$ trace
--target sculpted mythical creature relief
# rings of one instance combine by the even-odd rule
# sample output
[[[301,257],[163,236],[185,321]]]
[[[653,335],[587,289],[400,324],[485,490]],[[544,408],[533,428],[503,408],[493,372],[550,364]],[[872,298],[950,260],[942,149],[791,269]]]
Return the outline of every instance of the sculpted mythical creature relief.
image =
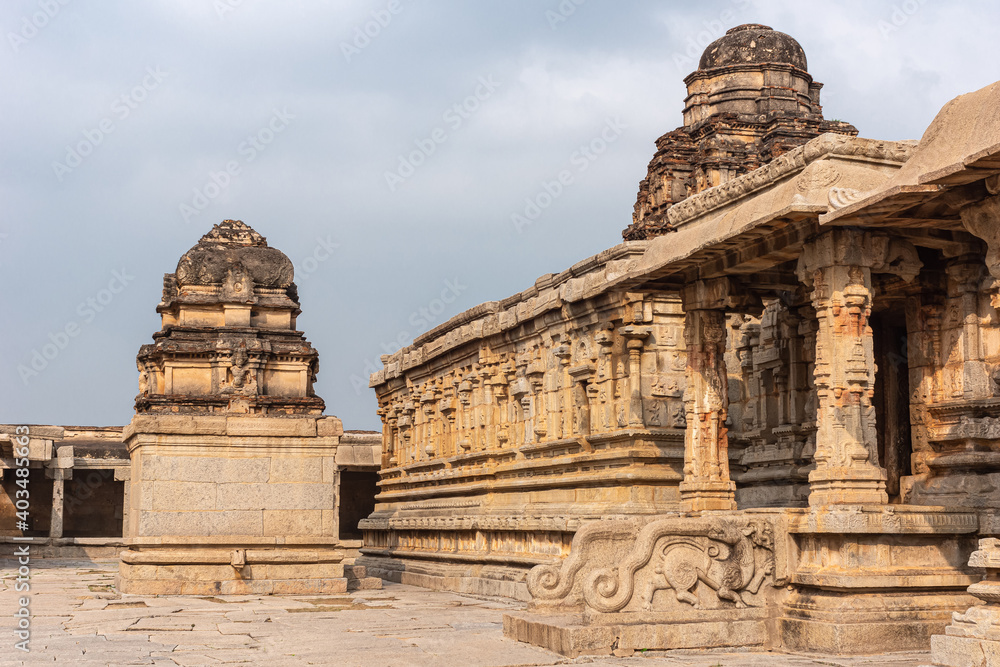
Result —
[[[774,573],[774,543],[773,530],[769,524],[753,522],[743,526],[727,521],[720,521],[708,529],[708,537],[712,542],[706,547],[697,540],[689,538],[664,539],[657,550],[659,561],[654,568],[656,576],[649,579],[643,602],[643,609],[650,610],[657,590],[672,589],[678,601],[690,604],[699,610],[702,606],[694,591],[699,581],[713,590],[719,599],[733,602],[737,608],[754,606],[746,594],[757,595],[765,577]],[[757,554],[758,549],[764,553],[763,558]]]
[[[784,579],[778,575],[778,552],[773,525],[768,519],[750,519],[734,516],[706,518],[663,518],[640,526],[631,522],[605,521],[585,526],[575,536],[570,556],[560,564],[537,566],[528,577],[528,585],[535,605],[572,607],[581,604],[599,613],[701,609],[743,608],[763,605],[761,590],[765,582],[778,587]],[[674,596],[655,594],[670,589]],[[631,548],[621,552],[622,544],[629,544]]]

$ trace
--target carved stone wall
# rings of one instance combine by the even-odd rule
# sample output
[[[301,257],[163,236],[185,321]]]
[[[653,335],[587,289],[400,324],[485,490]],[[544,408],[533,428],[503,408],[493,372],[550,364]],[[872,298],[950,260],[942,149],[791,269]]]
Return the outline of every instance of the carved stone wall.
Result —
[[[784,543],[775,541],[775,516],[714,515],[711,519],[662,518],[657,520],[608,521],[590,524],[579,531],[574,539],[572,554],[559,564],[540,566],[531,571],[528,581],[532,609],[551,611],[576,608],[582,605],[590,616],[651,612],[668,614],[693,609],[725,610],[764,606],[770,592],[764,584],[779,588],[787,582],[787,556]]]
[[[818,114],[818,87],[802,88],[805,59],[796,43],[758,26],[743,26],[707,50],[685,121],[701,124],[702,155],[678,139],[679,154],[654,157],[628,238],[641,238],[595,256],[504,301],[473,308],[385,360],[385,369],[372,377],[384,421],[382,490],[375,513],[365,522],[367,562],[400,581],[531,599],[531,611],[505,615],[505,634],[573,656],[658,648],[752,646],[843,653],[921,649],[969,602],[967,560],[978,537],[1000,535],[1000,328],[999,301],[1000,123],[984,110],[1000,107],[1000,83],[951,102],[917,146],[824,134],[755,168],[760,151],[782,149],[746,128],[741,140],[717,142],[730,117],[761,104],[778,117]],[[733,68],[732,87],[710,79],[716,66]],[[755,81],[769,94],[749,95]]]
[[[730,420],[730,446],[735,449],[737,469],[732,475],[737,485],[736,498],[740,508],[762,507],[805,506],[808,502],[808,474],[813,469],[816,437],[816,397],[813,379],[817,322],[810,306],[790,307],[776,299],[766,305],[760,318],[747,316],[730,319],[730,346],[732,363],[729,374],[731,391]]]
[[[994,278],[990,273],[989,255],[973,244],[957,247],[928,274],[925,289],[907,300],[908,354],[911,392],[911,420],[913,428],[913,475],[903,479],[904,495],[910,503],[1000,508],[1000,318],[995,302]]]
[[[568,277],[554,280],[548,289],[523,294],[452,330],[439,328],[386,360],[386,370],[373,378],[384,426],[381,481],[376,511],[364,523],[366,564],[388,576],[403,577],[389,560],[432,556],[443,566],[480,568],[492,563],[523,570],[490,575],[474,574],[475,579],[517,579],[521,598],[526,567],[568,553],[570,540],[581,521],[613,515],[646,515],[679,505],[678,484],[683,476],[684,398],[686,359],[682,314],[677,296],[610,292],[596,299],[570,301]],[[413,563],[405,571],[444,577],[447,570]]]
[[[788,582],[789,559],[783,518],[778,514],[741,515],[732,513],[713,513],[711,517],[693,518],[667,516],[590,523],[575,535],[571,555],[560,563],[538,566],[529,573],[528,585],[532,601],[528,612],[504,614],[504,631],[507,636],[546,647],[570,657],[586,654],[627,654],[643,648],[765,647],[771,643],[769,626]]]

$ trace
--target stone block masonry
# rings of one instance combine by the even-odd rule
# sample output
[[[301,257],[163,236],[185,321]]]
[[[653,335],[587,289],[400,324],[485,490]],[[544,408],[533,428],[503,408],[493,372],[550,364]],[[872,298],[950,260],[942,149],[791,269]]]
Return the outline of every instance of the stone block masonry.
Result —
[[[122,435],[131,459],[125,544],[129,548],[121,554],[119,586],[123,593],[160,594],[325,594],[346,592],[350,579],[356,586],[377,587],[380,581],[352,571],[353,557],[340,537],[338,498],[342,470],[374,468],[370,445],[367,464],[358,462],[366,445],[355,442],[339,452],[343,430],[340,419],[323,415],[324,403],[312,390],[319,356],[294,325],[299,312],[291,262],[241,221],[223,221],[181,258],[175,273],[165,276],[163,300],[158,307],[164,326],[139,352],[140,387],[135,416]]]

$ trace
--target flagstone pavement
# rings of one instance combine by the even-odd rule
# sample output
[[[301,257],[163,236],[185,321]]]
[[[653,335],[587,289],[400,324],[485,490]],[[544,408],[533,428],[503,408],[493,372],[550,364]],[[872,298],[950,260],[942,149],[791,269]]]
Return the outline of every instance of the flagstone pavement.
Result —
[[[845,658],[767,653],[699,652],[647,652],[628,657],[583,657],[573,660],[503,637],[501,622],[503,611],[522,607],[519,603],[482,599],[387,582],[384,589],[325,596],[167,597],[119,595],[114,591],[115,562],[48,560],[33,561],[30,582],[31,633],[29,654],[14,648],[14,612],[22,593],[15,592],[16,563],[0,559],[0,625],[6,626],[0,633],[0,666],[55,664],[84,667],[94,665],[265,665],[269,667],[328,665],[340,667],[401,667],[412,666],[529,667],[555,665],[585,665],[631,667],[689,666],[696,667],[914,667],[930,663],[928,654],[893,654],[888,656]]]

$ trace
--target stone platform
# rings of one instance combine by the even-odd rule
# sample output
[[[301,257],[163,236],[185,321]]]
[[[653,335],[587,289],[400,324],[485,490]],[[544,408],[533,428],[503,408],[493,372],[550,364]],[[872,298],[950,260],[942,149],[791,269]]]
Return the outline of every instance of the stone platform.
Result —
[[[919,650],[930,646],[932,636],[943,632],[954,612],[963,611],[976,600],[964,590],[979,577],[965,566],[979,531],[994,532],[992,522],[972,512],[936,507],[888,506],[836,506],[817,510],[794,509],[665,514],[657,517],[592,522],[577,532],[570,555],[562,561],[533,568],[526,582],[532,597],[527,612],[505,614],[505,635],[572,657],[636,650],[759,648],[847,655],[875,651]]]
[[[28,655],[13,649],[13,638],[0,654],[0,666],[9,667],[56,663],[83,667],[115,665],[184,665],[265,664],[271,667],[310,665],[336,665],[345,667],[420,666],[512,667],[516,666],[585,665],[632,667],[911,667],[929,663],[929,654],[907,653],[850,658],[759,652],[646,652],[627,657],[604,656],[569,659],[502,636],[501,614],[519,612],[521,603],[481,600],[466,596],[389,583],[384,590],[325,596],[152,596],[120,595],[114,588],[115,563],[47,560],[31,563],[32,639]],[[18,567],[11,560],[0,560],[0,614],[9,621],[16,600],[11,586]]]

